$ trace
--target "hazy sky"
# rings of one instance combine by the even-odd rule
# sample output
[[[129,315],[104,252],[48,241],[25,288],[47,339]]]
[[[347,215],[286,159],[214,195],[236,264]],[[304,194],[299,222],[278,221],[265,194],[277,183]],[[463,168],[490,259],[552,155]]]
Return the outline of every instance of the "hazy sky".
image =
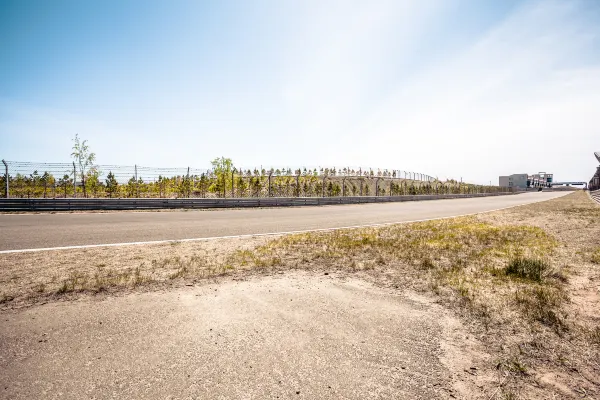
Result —
[[[72,138],[79,132],[97,154],[97,163],[208,168],[210,160],[223,154],[240,166],[367,166],[418,171],[442,178],[452,177],[480,183],[496,182],[500,174],[546,171],[555,173],[555,180],[589,180],[597,164],[592,152],[600,150],[600,1],[416,0],[366,1],[333,0],[297,1],[147,1],[107,0],[99,1],[1,0],[0,13],[0,159],[68,162]]]

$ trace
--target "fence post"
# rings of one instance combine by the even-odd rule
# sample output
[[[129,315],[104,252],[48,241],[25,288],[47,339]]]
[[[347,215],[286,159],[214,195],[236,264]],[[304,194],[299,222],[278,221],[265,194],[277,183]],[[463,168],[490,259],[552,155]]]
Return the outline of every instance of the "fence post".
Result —
[[[186,175],[187,182],[188,194],[188,198],[192,197],[191,196],[191,185],[189,177],[189,171],[190,169],[188,165],[187,172],[187,177]]]
[[[73,197],[76,198],[76,179],[77,181],[76,172],[76,167],[74,161],[73,164],[73,177],[74,175],[73,182],[73,187],[74,193]]]
[[[4,164],[5,168],[5,187],[6,191],[5,196],[7,198],[9,198],[9,181],[8,166],[5,160],[3,158],[2,163]]]
[[[270,171],[268,177],[268,197],[271,197],[271,181],[272,171]]]
[[[134,170],[136,186],[136,195],[139,199],[139,188],[138,179],[137,168],[137,164],[134,165]]]
[[[231,197],[233,198],[235,197],[234,188],[234,175],[236,170],[234,167],[232,170],[232,175],[231,192]]]

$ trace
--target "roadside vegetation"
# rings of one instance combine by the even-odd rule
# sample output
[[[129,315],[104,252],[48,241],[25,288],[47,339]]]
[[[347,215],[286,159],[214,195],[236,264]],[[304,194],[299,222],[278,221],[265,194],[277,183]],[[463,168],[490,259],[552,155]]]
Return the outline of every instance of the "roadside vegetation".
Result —
[[[12,308],[85,294],[122,292],[127,289],[150,290],[171,285],[193,284],[223,276],[240,279],[249,274],[272,274],[295,269],[336,275],[357,274],[382,286],[427,294],[461,315],[471,331],[485,346],[490,355],[488,365],[480,367],[480,372],[495,376],[490,398],[548,398],[549,393],[561,398],[592,397],[600,395],[600,234],[600,206],[592,202],[584,192],[576,192],[558,199],[476,216],[379,227],[296,234],[272,238],[234,239],[220,241],[175,243],[164,245],[5,255],[0,256],[1,307]]]
[[[96,156],[87,141],[76,135],[73,141],[72,154],[73,164],[40,164],[38,170],[35,163],[17,163],[17,172],[11,172],[10,161],[8,177],[11,197],[22,198],[59,198],[73,197],[96,198],[118,198],[237,197],[317,197],[362,196],[414,195],[423,194],[457,194],[507,192],[507,188],[494,186],[468,184],[454,180],[442,181],[436,178],[409,172],[383,169],[341,168],[300,168],[280,167],[247,169],[236,167],[231,158],[219,157],[211,161],[211,169],[199,171],[187,169],[187,173],[172,173],[178,169],[157,169],[142,167],[129,167],[109,165],[103,166],[96,164]],[[3,173],[0,177],[0,186],[4,192],[7,178]]]

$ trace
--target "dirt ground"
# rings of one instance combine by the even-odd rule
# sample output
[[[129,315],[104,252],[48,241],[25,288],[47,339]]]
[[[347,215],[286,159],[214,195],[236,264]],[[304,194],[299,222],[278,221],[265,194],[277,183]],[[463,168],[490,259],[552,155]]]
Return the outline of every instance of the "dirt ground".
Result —
[[[477,343],[464,336],[464,328],[456,318],[426,297],[415,295],[408,297],[393,290],[379,288],[357,278],[299,272],[181,288],[175,290],[141,293],[98,300],[89,298],[67,303],[53,303],[31,308],[16,314],[3,315],[0,369],[0,397],[8,399],[56,398],[71,399],[94,398],[145,399],[222,398],[307,398],[352,399],[409,398],[414,399],[482,397],[485,393],[472,379],[484,361],[472,355]]]
[[[476,398],[495,399],[600,398],[600,207],[583,191],[553,200],[470,217],[383,227],[284,236],[277,238],[232,239],[209,242],[0,255],[0,338],[0,381],[8,398],[56,397],[78,394],[88,398],[207,398],[317,397],[330,398]],[[205,319],[228,335],[229,345],[209,349],[204,324]],[[92,354],[102,357],[97,369],[92,362],[78,382],[74,377],[84,367],[79,360],[93,360]],[[406,376],[389,371],[407,364],[414,365],[415,374]],[[185,380],[180,368],[197,372],[193,385]],[[259,363],[251,370],[242,368],[254,358]],[[274,375],[284,378],[285,388],[277,386]],[[335,391],[324,391],[326,381]],[[327,336],[334,339],[321,346]]]

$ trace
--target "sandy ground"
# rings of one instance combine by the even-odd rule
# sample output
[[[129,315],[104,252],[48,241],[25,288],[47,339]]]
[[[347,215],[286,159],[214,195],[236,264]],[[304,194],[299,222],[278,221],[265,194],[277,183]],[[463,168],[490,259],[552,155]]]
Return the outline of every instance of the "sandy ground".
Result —
[[[100,299],[89,297],[66,303],[53,303],[4,314],[0,330],[0,399],[188,399],[205,398],[224,399],[293,398],[364,399],[393,398],[419,399],[444,398],[485,398],[475,381],[481,354],[472,352],[479,344],[464,334],[464,328],[448,312],[425,297],[400,295],[395,291],[376,287],[360,279],[297,272],[288,274],[182,288],[165,292],[137,293]]]

